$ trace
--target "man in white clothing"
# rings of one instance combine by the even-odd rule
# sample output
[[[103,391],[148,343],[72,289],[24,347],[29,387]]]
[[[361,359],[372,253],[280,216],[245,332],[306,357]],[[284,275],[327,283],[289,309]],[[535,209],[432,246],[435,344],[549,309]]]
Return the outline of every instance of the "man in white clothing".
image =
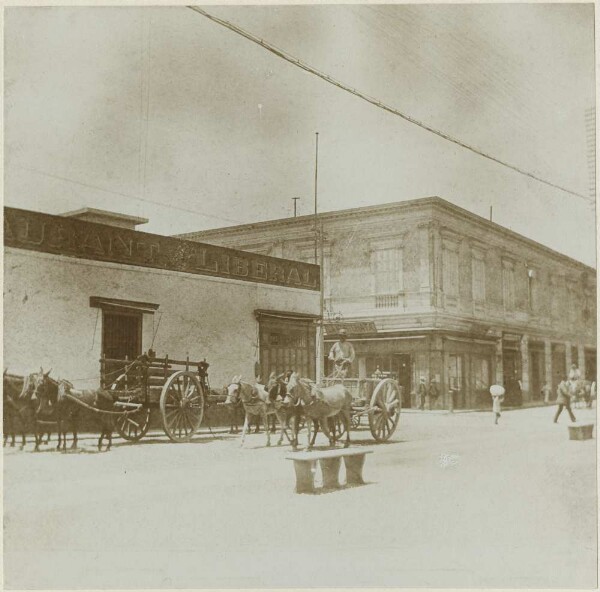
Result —
[[[339,333],[339,339],[331,348],[328,358],[335,363],[335,368],[334,374],[338,377],[346,377],[350,372],[352,364],[355,358],[355,352],[352,344],[347,339],[346,331],[342,328]]]

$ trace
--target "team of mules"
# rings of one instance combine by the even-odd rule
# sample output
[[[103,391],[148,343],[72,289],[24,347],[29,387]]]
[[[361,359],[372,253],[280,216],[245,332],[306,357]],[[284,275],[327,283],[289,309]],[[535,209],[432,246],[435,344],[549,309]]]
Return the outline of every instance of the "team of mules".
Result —
[[[69,381],[52,379],[50,371],[44,372],[42,368],[38,371],[22,377],[4,373],[3,387],[4,417],[4,446],[10,440],[13,447],[17,434],[21,434],[21,449],[26,445],[26,433],[32,433],[35,441],[35,451],[39,451],[46,435],[46,445],[50,439],[50,432],[56,430],[58,437],[56,450],[67,450],[68,432],[72,434],[71,448],[77,449],[79,428],[84,417],[93,416],[99,428],[98,451],[106,440],[106,450],[111,449],[114,418],[114,400],[111,393],[102,389],[90,390],[76,390]],[[279,427],[278,444],[282,444],[285,437],[295,450],[298,446],[298,431],[305,421],[308,427],[308,448],[313,448],[317,433],[320,428],[333,447],[337,441],[336,421],[344,426],[346,437],[345,446],[350,445],[349,432],[352,398],[350,392],[341,384],[320,389],[313,383],[291,371],[278,375],[272,373],[265,385],[246,383],[237,375],[225,389],[226,397],[225,406],[233,412],[239,405],[245,414],[241,439],[242,447],[252,419],[259,418],[265,426],[267,447],[271,442],[271,424],[277,420]]]
[[[285,435],[295,451],[298,446],[298,433],[301,421],[305,419],[308,429],[308,450],[313,448],[319,427],[329,440],[331,446],[335,446],[337,438],[335,421],[340,418],[346,435],[345,448],[350,444],[350,426],[352,395],[342,384],[320,388],[310,381],[299,377],[294,371],[279,375],[272,373],[265,385],[247,383],[242,381],[240,376],[235,376],[227,387],[227,398],[226,405],[234,406],[241,403],[245,412],[245,418],[241,441],[243,447],[251,416],[261,416],[264,425],[268,426],[268,417],[276,416],[280,426],[280,436],[277,444],[282,444]],[[270,447],[270,429],[266,429],[267,440],[266,445]],[[288,433],[288,426],[292,434],[291,439]]]
[[[50,431],[54,426],[58,435],[57,450],[66,450],[68,430],[72,432],[72,448],[78,448],[78,430],[81,419],[87,415],[93,415],[100,428],[100,436],[97,449],[101,450],[104,437],[108,440],[107,451],[112,446],[113,416],[103,412],[112,412],[114,403],[111,394],[101,389],[94,390],[76,391],[71,383],[65,380],[56,380],[50,377],[50,371],[45,372],[41,370],[23,377],[8,374],[5,370],[3,377],[4,445],[11,439],[11,446],[15,445],[16,433],[21,433],[21,449],[26,445],[26,433],[31,432],[34,436],[35,446],[34,451],[38,451],[43,443],[44,435],[47,435],[46,444],[50,439]]]

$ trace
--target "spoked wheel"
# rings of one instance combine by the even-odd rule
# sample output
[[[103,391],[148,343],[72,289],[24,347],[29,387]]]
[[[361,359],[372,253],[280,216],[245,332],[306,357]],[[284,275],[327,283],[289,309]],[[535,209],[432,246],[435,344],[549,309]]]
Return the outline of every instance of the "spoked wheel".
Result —
[[[381,442],[388,440],[394,432],[399,421],[401,406],[401,395],[400,390],[396,381],[391,379],[383,379],[377,386],[372,396],[368,416],[370,430],[376,441]]]
[[[150,407],[143,407],[136,412],[117,417],[115,421],[115,427],[120,436],[124,439],[130,441],[138,441],[147,433],[150,421]],[[126,391],[132,387],[129,383],[130,378],[125,373],[117,378],[111,386],[111,391]]]
[[[351,427],[355,429],[361,426],[361,415],[359,414],[352,414],[351,417]]]
[[[170,376],[163,387],[160,399],[160,407],[164,431],[171,440],[177,442],[184,442],[189,441],[199,427],[203,419],[205,399],[203,389],[195,374],[190,371],[179,371]]]

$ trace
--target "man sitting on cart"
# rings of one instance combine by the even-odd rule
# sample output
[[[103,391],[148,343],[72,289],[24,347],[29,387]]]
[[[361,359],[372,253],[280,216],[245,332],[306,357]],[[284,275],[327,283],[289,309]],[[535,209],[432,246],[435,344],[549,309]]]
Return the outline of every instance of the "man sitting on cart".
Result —
[[[331,348],[328,358],[333,361],[335,366],[333,374],[334,378],[345,378],[351,374],[351,367],[355,358],[355,352],[352,344],[347,339],[346,330],[342,329],[339,332],[339,339]]]

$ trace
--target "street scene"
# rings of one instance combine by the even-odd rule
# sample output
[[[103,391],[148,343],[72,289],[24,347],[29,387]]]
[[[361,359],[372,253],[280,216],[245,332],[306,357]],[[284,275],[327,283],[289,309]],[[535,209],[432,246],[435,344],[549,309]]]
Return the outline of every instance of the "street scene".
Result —
[[[216,430],[216,437],[205,431],[191,443],[173,447],[161,433],[152,434],[139,444],[117,443],[109,454],[97,453],[94,436],[82,438],[82,452],[59,455],[47,449],[38,454],[5,449],[5,587],[34,588],[41,580],[50,589],[68,589],[83,581],[91,588],[199,587],[224,588],[273,586],[278,587],[504,587],[590,588],[596,586],[596,555],[595,440],[568,441],[566,418],[557,425],[552,423],[553,407],[504,412],[500,425],[494,427],[491,413],[404,413],[396,437],[367,457],[364,474],[367,485],[315,496],[294,494],[294,473],[288,447],[265,448],[264,433],[250,435],[243,450],[237,438]],[[358,445],[374,448],[367,429],[351,433]],[[595,421],[595,409],[578,411],[578,421]],[[321,434],[317,444],[327,445]]]
[[[590,589],[598,586],[597,407],[596,128],[594,5],[536,3],[449,5],[398,4],[229,6],[10,7],[5,10],[5,105],[3,353],[3,576],[5,589],[530,588]]]

